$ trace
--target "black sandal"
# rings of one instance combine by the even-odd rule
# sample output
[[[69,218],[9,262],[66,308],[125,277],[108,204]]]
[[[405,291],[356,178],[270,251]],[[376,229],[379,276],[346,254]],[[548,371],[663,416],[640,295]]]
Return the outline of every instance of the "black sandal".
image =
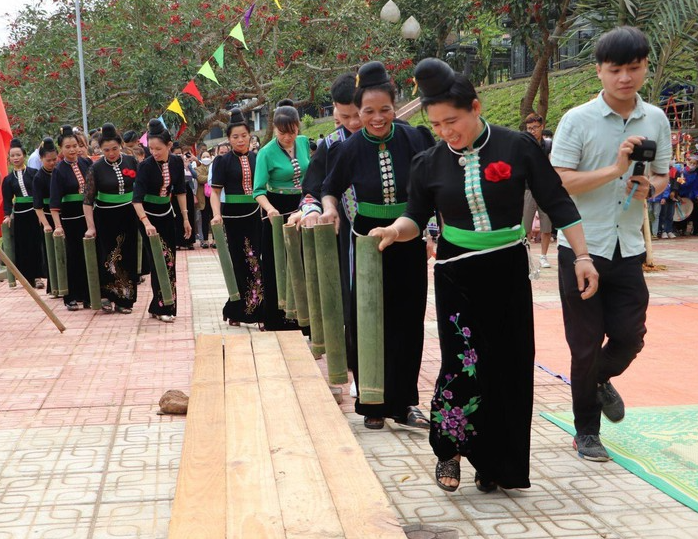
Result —
[[[455,492],[459,486],[461,474],[460,471],[460,462],[454,458],[446,461],[437,461],[435,472],[436,484],[443,490],[450,492]],[[448,486],[441,482],[441,478],[449,478],[456,479],[459,484],[455,486]]]
[[[428,430],[430,427],[430,422],[424,415],[420,409],[416,406],[408,406],[405,416],[394,416],[393,418],[396,423],[407,426],[416,428],[420,428]]]
[[[494,481],[488,480],[483,478],[479,472],[476,472],[474,480],[477,489],[481,492],[488,493],[492,492],[497,489],[497,485]]]
[[[364,417],[364,424],[365,428],[372,430],[378,430],[383,429],[384,425],[384,418],[368,417]]]

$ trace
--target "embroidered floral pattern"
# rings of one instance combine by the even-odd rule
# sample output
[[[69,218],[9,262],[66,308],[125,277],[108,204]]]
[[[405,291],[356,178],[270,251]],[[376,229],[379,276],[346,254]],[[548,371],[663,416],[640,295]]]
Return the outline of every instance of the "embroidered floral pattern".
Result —
[[[129,279],[128,274],[122,266],[123,255],[122,254],[122,246],[125,239],[125,234],[120,234],[116,239],[116,246],[109,254],[104,264],[111,281],[105,285],[105,288],[119,298],[133,300],[135,296],[135,287],[133,281]]]
[[[264,298],[262,279],[262,275],[259,260],[253,249],[249,238],[245,238],[244,245],[245,256],[250,270],[251,276],[247,281],[247,291],[245,295],[245,313],[249,315],[253,313],[260,305]]]

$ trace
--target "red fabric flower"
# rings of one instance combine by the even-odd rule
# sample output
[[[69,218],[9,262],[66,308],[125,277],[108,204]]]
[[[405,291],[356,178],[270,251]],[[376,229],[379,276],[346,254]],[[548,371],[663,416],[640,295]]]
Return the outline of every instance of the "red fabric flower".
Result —
[[[132,169],[123,169],[122,174],[131,178],[135,178],[136,176],[136,171]]]
[[[511,178],[511,165],[505,162],[500,161],[490,163],[484,170],[485,179],[492,182],[497,182]]]

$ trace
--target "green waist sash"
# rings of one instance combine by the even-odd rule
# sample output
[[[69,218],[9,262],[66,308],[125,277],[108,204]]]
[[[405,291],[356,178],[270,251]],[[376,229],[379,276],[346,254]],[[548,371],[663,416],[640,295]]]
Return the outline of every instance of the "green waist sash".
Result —
[[[267,192],[278,194],[289,195],[301,194],[302,191],[301,188],[292,187],[286,188],[276,188],[267,186]]]
[[[42,200],[43,204],[48,205],[50,204],[50,198],[45,198]]]
[[[96,198],[99,201],[109,203],[127,203],[132,201],[133,196],[133,192],[121,194],[113,194],[98,192]]]
[[[83,194],[76,193],[74,194],[69,194],[62,197],[61,202],[81,202],[85,199]]]
[[[169,196],[159,196],[147,194],[143,198],[144,202],[156,204],[169,204],[171,201]]]
[[[230,204],[249,203],[256,203],[255,198],[251,195],[245,195],[233,194],[231,195],[225,195],[223,202]]]
[[[363,202],[359,202],[357,212],[359,215],[371,218],[384,219],[396,219],[402,215],[406,211],[407,203],[401,203],[389,205],[374,204]]]
[[[508,228],[491,231],[475,231],[465,230],[444,224],[442,228],[442,236],[449,242],[460,247],[472,250],[482,250],[500,247],[521,240],[525,237],[525,230],[523,226],[516,228]]]
[[[29,196],[26,197],[22,196],[16,196],[14,200],[16,204],[17,203],[33,203],[33,197]]]

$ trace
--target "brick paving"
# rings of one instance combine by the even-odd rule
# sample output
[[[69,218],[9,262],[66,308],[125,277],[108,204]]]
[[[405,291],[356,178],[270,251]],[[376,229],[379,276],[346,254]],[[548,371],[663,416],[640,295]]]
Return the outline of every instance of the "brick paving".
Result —
[[[246,327],[230,329],[220,316],[226,292],[213,249],[178,253],[179,315],[175,324],[164,324],[146,316],[151,289],[143,284],[132,316],[89,311],[67,312],[59,300],[48,300],[69,329],[61,335],[21,289],[9,290],[5,281],[0,285],[0,539],[47,538],[166,538],[184,428],[183,418],[156,415],[157,401],[166,389],[189,390],[195,334],[257,331]],[[579,460],[570,448],[571,437],[538,416],[538,412],[570,409],[569,386],[541,369],[536,372],[532,444],[532,489],[481,494],[472,485],[472,470],[464,465],[462,486],[454,495],[443,492],[433,484],[434,459],[425,432],[400,427],[389,421],[383,431],[366,431],[344,386],[343,410],[373,469],[381,481],[403,525],[422,525],[421,537],[433,537],[433,526],[457,530],[462,538],[698,538],[698,515],[612,462],[599,464]],[[655,242],[655,263],[667,265],[666,271],[647,274],[651,292],[650,325],[646,348],[628,374],[637,369],[643,376],[681,366],[680,375],[655,378],[656,395],[680,394],[680,403],[698,403],[696,391],[681,391],[697,387],[695,316],[686,318],[698,306],[698,238]],[[569,359],[560,322],[554,247],[549,258],[553,266],[534,284],[539,363],[563,374]],[[440,365],[432,290],[427,310],[425,349],[419,396],[425,409]],[[644,390],[632,392],[640,382],[632,379],[617,385],[631,405],[662,404]],[[664,349],[677,339],[681,342],[667,354]],[[662,322],[661,332],[652,332],[653,324]],[[674,330],[675,339],[665,333],[666,327]]]

